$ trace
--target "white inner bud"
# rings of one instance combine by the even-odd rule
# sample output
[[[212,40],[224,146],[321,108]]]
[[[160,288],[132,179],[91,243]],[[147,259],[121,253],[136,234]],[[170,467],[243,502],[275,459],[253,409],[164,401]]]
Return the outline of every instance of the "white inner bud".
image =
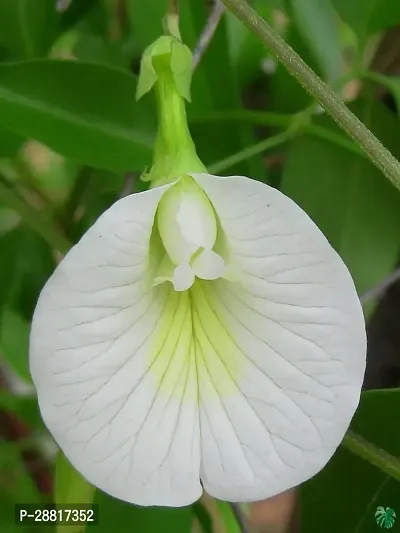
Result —
[[[185,176],[164,194],[158,206],[157,219],[159,233],[170,261],[163,260],[154,284],[169,280],[173,283],[175,290],[180,291],[186,290],[191,287],[195,280],[195,276],[203,279],[212,280],[222,276],[226,268],[223,258],[213,251],[217,236],[217,222],[212,204],[204,192],[191,177]]]

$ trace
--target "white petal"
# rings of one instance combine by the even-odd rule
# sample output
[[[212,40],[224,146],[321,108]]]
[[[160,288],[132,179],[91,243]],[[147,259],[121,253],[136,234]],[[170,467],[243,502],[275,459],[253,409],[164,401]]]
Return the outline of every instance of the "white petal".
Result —
[[[225,263],[221,256],[211,250],[202,250],[198,256],[194,260],[192,264],[192,268],[196,276],[202,279],[209,280],[213,280],[222,277],[226,269]]]
[[[195,275],[189,264],[182,264],[174,269],[172,278],[172,282],[176,291],[185,291],[190,288],[193,284],[195,280]]]
[[[193,176],[209,197],[219,218],[237,283],[221,280],[206,282],[197,281],[192,290],[194,332],[197,342],[202,457],[201,478],[205,491],[218,498],[231,501],[253,501],[273,496],[310,478],[325,465],[341,441],[358,404],[365,367],[366,340],[363,314],[352,280],[345,265],[309,217],[293,202],[275,189],[244,177],[219,178],[203,174]]]
[[[199,480],[200,450],[196,374],[192,342],[191,312],[188,294],[175,292],[170,284],[152,287],[153,268],[149,256],[149,242],[157,205],[166,187],[126,197],[106,211],[60,264],[42,292],[34,316],[31,336],[30,357],[31,372],[37,389],[40,407],[45,423],[73,466],[93,484],[113,496],[136,504],[179,506],[189,504],[200,497],[202,490]]]
[[[193,253],[200,247],[211,249],[214,245],[217,233],[216,219],[211,205],[206,195],[190,176],[184,176],[165,194],[160,204],[157,215],[159,231],[166,250],[174,264],[188,263]]]

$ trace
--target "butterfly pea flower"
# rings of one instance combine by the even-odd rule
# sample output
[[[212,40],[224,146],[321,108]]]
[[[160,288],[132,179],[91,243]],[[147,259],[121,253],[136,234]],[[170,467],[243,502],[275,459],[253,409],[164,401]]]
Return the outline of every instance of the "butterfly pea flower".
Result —
[[[197,500],[204,490],[215,498],[242,503],[268,498],[306,481],[324,467],[340,443],[358,405],[365,367],[366,340],[363,314],[351,276],[342,260],[305,211],[275,188],[243,176],[220,177],[209,174],[199,159],[186,122],[184,99],[189,97],[191,52],[174,37],[162,37],[144,53],[138,88],[139,97],[154,87],[157,96],[159,121],[153,164],[146,178],[151,188],[116,201],[94,224],[63,259],[41,292],[33,320],[30,345],[30,366],[44,422],[72,465],[92,484],[114,497],[140,505],[186,506]]]

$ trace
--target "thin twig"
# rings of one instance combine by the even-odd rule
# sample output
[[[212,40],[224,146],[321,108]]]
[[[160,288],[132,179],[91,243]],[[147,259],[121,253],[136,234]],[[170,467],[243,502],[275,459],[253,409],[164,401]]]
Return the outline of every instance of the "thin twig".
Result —
[[[217,174],[249,158],[287,142],[294,136],[294,130],[287,130],[275,136],[269,137],[236,153],[210,165],[208,167],[209,172]]]
[[[360,296],[360,300],[363,305],[371,301],[379,298],[383,296],[386,291],[396,282],[400,279],[400,267],[390,274],[382,281],[375,286],[368,290]]]
[[[242,122],[265,126],[277,126],[288,127],[294,123],[295,115],[241,109],[221,112],[202,113],[197,115],[191,115],[190,122],[194,124],[200,123],[227,122]],[[325,127],[306,122],[299,128],[299,132],[304,132],[313,136],[333,143],[355,154],[367,159],[369,157],[359,147],[359,146],[340,133],[338,134]]]
[[[83,166],[79,170],[70,194],[65,206],[59,216],[59,222],[67,238],[73,243],[75,235],[74,233],[75,225],[81,220],[85,213],[85,202],[89,193],[93,176],[91,167]]]
[[[197,44],[193,53],[193,70],[197,68],[215,33],[219,23],[221,20],[226,8],[219,0],[215,0],[213,7]]]
[[[116,43],[120,42],[123,36],[125,25],[125,5],[124,0],[108,0],[108,20],[107,37],[109,42]]]
[[[17,447],[23,442],[28,445],[19,450],[21,459],[25,470],[32,480],[40,494],[51,495],[53,488],[53,477],[51,471],[51,467],[39,448],[36,446],[35,441],[32,437],[32,430],[14,413],[0,409],[0,438],[11,443]],[[0,367],[0,390],[9,391],[10,388],[5,375]]]
[[[168,14],[173,15],[179,16],[179,5],[178,0],[169,0],[168,9]]]
[[[164,33],[174,37],[180,41],[181,37],[179,27],[179,0],[169,0],[168,5],[167,11],[164,17],[163,21]]]
[[[124,175],[124,179],[123,186],[119,195],[119,199],[120,199],[132,193],[134,189],[136,179],[136,175],[132,172],[129,172]]]

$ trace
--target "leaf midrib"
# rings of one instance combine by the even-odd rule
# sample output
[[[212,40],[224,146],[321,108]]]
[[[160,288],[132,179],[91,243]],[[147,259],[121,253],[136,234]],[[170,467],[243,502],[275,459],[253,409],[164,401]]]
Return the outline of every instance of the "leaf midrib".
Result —
[[[133,129],[123,128],[112,122],[106,122],[97,117],[91,120],[83,115],[74,115],[53,105],[44,104],[36,99],[19,94],[9,89],[0,86],[0,101],[6,104],[15,105],[41,112],[47,115],[51,115],[58,119],[65,120],[68,124],[81,126],[88,130],[103,133],[108,137],[112,137],[119,140],[123,140],[133,142],[151,150],[152,146],[152,141],[145,137],[149,135],[144,132],[136,134]],[[96,122],[96,127],[93,127],[92,122],[94,119]],[[19,129],[18,133],[22,133]]]

